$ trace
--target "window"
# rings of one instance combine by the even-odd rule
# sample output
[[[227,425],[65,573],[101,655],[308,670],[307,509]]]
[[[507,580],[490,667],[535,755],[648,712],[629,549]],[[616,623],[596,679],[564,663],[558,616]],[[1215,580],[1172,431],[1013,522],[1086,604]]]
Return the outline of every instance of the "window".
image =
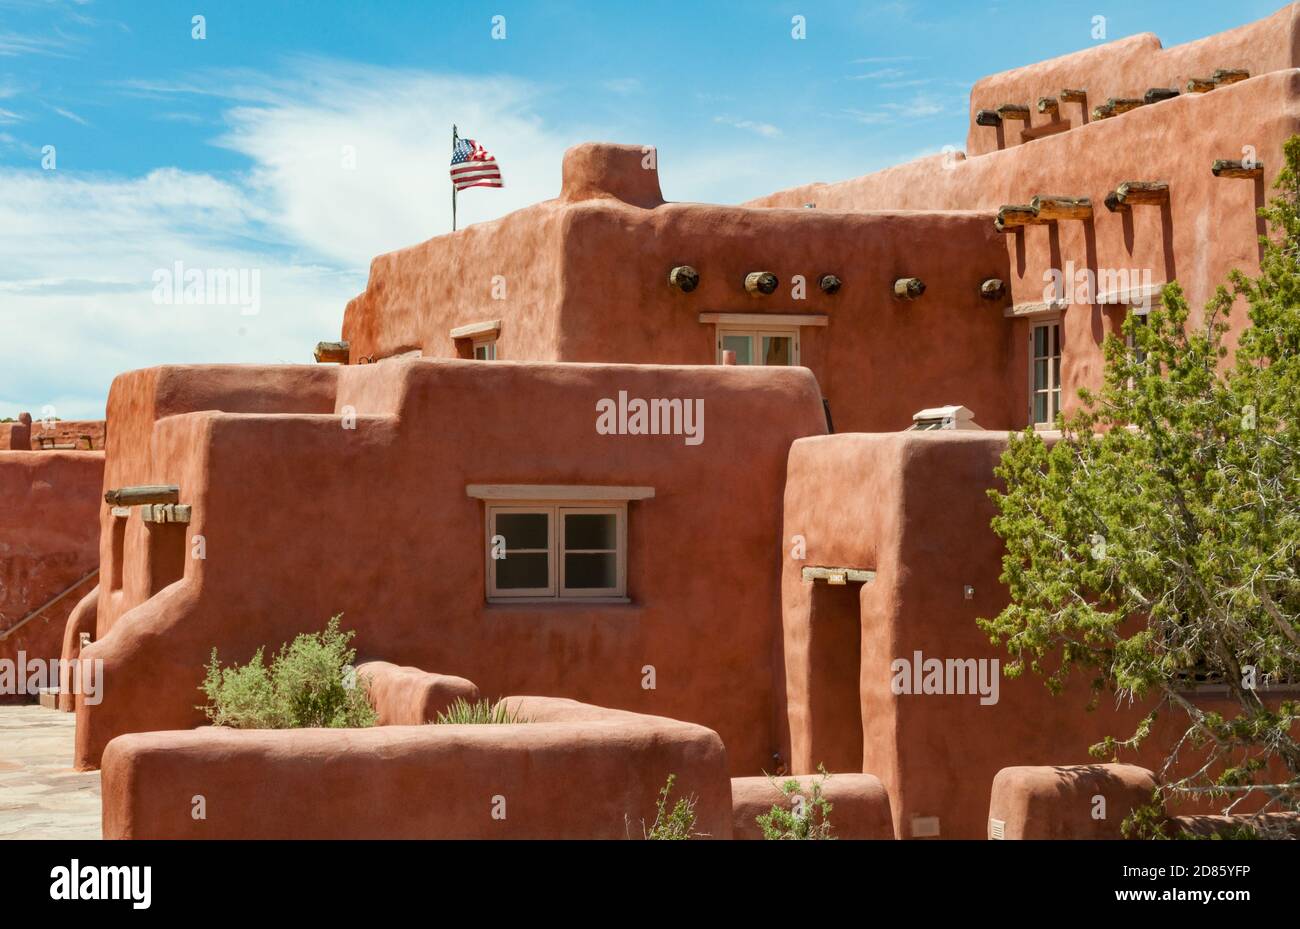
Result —
[[[489,361],[496,360],[497,356],[496,349],[496,339],[476,341],[473,344],[473,359],[478,360]]]
[[[593,599],[624,599],[626,592],[626,505],[589,505],[556,503],[541,505],[495,505],[487,507],[488,531],[488,600],[493,601],[528,599],[588,600]]]
[[[724,351],[734,351],[737,365],[788,366],[798,364],[798,330],[744,330],[718,329],[718,362],[722,363]]]
[[[1126,344],[1132,354],[1134,361],[1140,365],[1144,363],[1146,359],[1146,352],[1137,347],[1135,343],[1135,338],[1132,333],[1126,336]],[[1131,314],[1136,326],[1146,326],[1148,322],[1148,317],[1146,313],[1133,310]]]
[[[1031,393],[1030,409],[1032,422],[1036,427],[1052,428],[1061,407],[1061,322],[1057,320],[1032,324],[1030,337]]]

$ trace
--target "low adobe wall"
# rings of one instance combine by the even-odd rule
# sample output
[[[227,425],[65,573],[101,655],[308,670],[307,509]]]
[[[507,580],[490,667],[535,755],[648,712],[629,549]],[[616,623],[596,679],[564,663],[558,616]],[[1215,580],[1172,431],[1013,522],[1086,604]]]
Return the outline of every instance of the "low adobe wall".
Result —
[[[673,798],[695,795],[698,830],[718,839],[731,837],[731,805],[725,748],[715,732],[687,723],[536,697],[508,698],[532,721],[520,724],[391,726],[354,730],[230,730],[217,728],[133,734],[114,739],[103,754],[103,837],[120,839],[245,838],[277,839],[430,838],[601,839],[638,838],[654,819],[656,796],[671,773],[677,776]]]
[[[56,452],[0,451],[0,659],[16,660],[21,651],[28,661],[59,659],[66,620],[78,602],[96,583],[98,519],[104,457],[102,452]],[[0,702],[28,702],[34,698],[26,694],[0,694]],[[19,627],[25,617],[62,594],[62,598]]]
[[[377,714],[376,725],[420,725],[432,722],[458,698],[474,703],[480,699],[479,690],[471,681],[458,677],[427,672],[413,667],[404,667],[381,661],[370,661],[358,665],[355,670],[358,680],[368,680],[370,702]]]
[[[1009,839],[1122,839],[1121,824],[1132,811],[1151,802],[1157,783],[1154,774],[1145,768],[1127,763],[1065,766],[1018,766],[1001,769],[993,781],[989,810],[989,837]]]
[[[105,446],[106,434],[106,420],[45,420],[37,419],[30,426],[30,449],[35,450],[49,450],[58,447],[62,450],[78,451],[103,450]]]
[[[732,779],[732,832],[735,839],[763,839],[762,831],[756,820],[759,815],[769,813],[774,805],[792,809],[793,800],[782,792],[778,786],[788,780],[798,780],[802,794],[811,799],[813,784],[822,783],[821,793],[832,805],[828,819],[832,826],[832,836],[841,839],[895,839],[888,794],[878,778],[868,774],[836,773],[824,779],[821,775],[806,775],[795,777],[753,777]]]

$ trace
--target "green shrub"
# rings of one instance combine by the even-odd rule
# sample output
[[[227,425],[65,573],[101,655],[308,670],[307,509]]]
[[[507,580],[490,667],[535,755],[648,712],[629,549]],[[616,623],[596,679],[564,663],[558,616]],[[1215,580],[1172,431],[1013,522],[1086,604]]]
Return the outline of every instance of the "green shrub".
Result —
[[[511,710],[504,700],[494,702],[484,699],[471,703],[458,696],[446,711],[438,713],[433,724],[511,724],[532,722],[527,718],[523,717],[519,710]]]
[[[694,795],[687,798],[679,798],[670,811],[668,807],[669,798],[676,778],[675,774],[670,774],[665,785],[659,793],[656,805],[656,817],[649,830],[645,830],[643,821],[643,831],[646,839],[655,840],[684,840],[704,835],[695,831],[696,815],[695,809],[697,801]]]
[[[332,728],[359,728],[373,726],[377,717],[368,699],[367,681],[357,679],[351,666],[356,653],[348,644],[356,632],[340,632],[340,616],[334,616],[323,632],[298,635],[292,643],[283,645],[268,669],[260,647],[247,665],[222,668],[214,647],[201,689],[207,698],[207,704],[200,707],[214,725],[243,729]]]
[[[792,809],[787,809],[780,805],[774,805],[768,813],[759,815],[756,819],[765,840],[834,840],[829,816],[834,806],[824,797],[822,788],[830,776],[823,765],[818,767],[822,778],[813,782],[810,792],[805,793],[798,780],[791,778],[777,785],[785,797],[792,798]]]

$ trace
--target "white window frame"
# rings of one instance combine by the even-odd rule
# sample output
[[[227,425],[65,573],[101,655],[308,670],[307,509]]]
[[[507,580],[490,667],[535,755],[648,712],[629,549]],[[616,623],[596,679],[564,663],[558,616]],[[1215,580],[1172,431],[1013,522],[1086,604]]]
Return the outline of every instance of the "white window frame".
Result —
[[[471,357],[475,360],[493,361],[497,360],[497,340],[494,335],[493,337],[474,340],[472,343],[472,348]],[[481,347],[485,350],[485,357],[479,358],[478,352]]]
[[[742,336],[751,338],[752,358],[756,359],[750,366],[778,366],[776,365],[767,365],[762,361],[761,340],[763,336],[773,336],[791,338],[792,358],[789,366],[800,366],[800,328],[749,326],[732,326],[719,324],[716,331],[717,363],[723,363],[723,347],[725,336]]]
[[[630,603],[626,595],[627,501],[593,502],[581,500],[529,501],[517,502],[491,502],[485,508],[486,570],[487,602],[492,603],[545,603],[568,602],[599,603]],[[499,559],[492,558],[493,540],[497,515],[543,513],[548,514],[548,584],[547,588],[498,589],[496,570]],[[571,514],[614,515],[616,522],[616,585],[610,588],[568,588],[565,577],[565,554],[563,518]],[[522,551],[533,552],[539,549],[527,549]],[[589,550],[574,550],[579,553]]]
[[[554,598],[556,594],[556,562],[554,558],[556,534],[554,506],[520,505],[491,506],[487,507],[487,526],[488,592],[489,600],[516,600],[520,598]],[[493,540],[495,536],[495,518],[497,514],[519,515],[544,514],[548,516],[547,544],[546,549],[518,549],[518,554],[544,552],[548,555],[548,576],[546,588],[515,588],[501,589],[497,588],[496,567],[499,559],[493,558]]]
[[[1062,373],[1064,369],[1063,358],[1064,339],[1063,326],[1063,318],[1059,313],[1031,320],[1029,326],[1028,349],[1028,384],[1029,392],[1028,417],[1035,430],[1055,430],[1056,416],[1062,409],[1064,396],[1061,385],[1057,382],[1055,367],[1051,362],[1052,358],[1060,358]],[[1038,328],[1049,328],[1047,376],[1048,418],[1045,422],[1036,421],[1035,402],[1038,391],[1035,379],[1035,361],[1039,359],[1035,354],[1035,333]],[[1051,355],[1050,329],[1054,325],[1057,329],[1057,347],[1059,354],[1055,356]],[[1054,392],[1056,396],[1056,409],[1052,410],[1052,398]]]

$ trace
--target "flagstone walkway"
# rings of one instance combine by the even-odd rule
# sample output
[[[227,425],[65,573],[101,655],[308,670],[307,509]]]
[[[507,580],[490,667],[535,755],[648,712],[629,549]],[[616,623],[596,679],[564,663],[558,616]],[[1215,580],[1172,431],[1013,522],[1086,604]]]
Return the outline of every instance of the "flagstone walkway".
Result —
[[[72,767],[76,716],[34,705],[0,706],[0,841],[7,839],[100,839],[101,833],[100,772],[75,772]]]

